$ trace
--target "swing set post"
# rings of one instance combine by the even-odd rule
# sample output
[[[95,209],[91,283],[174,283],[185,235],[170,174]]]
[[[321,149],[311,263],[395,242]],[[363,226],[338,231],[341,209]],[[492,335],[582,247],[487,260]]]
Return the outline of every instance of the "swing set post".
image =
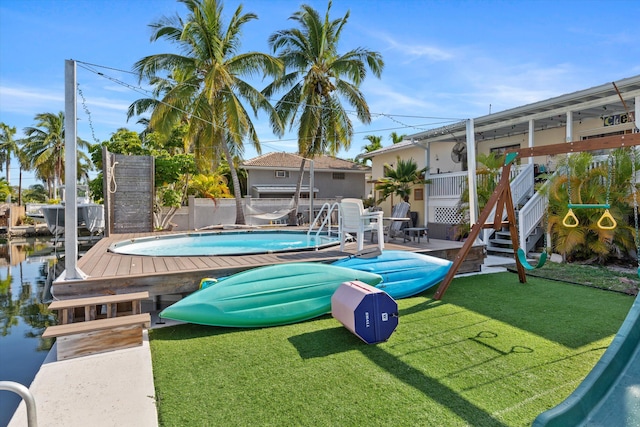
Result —
[[[434,294],[434,299],[438,300],[442,298],[462,263],[465,259],[479,234],[482,228],[495,228],[504,225],[497,213],[506,207],[507,213],[507,221],[511,236],[519,279],[521,283],[526,283],[526,275],[523,266],[518,258],[517,253],[519,246],[516,224],[515,212],[512,201],[509,174],[511,166],[516,159],[570,153],[637,146],[640,145],[640,133],[616,135],[537,147],[530,147],[507,151],[500,181],[481,213],[477,222],[471,228],[468,238],[456,256],[450,269]],[[496,210],[496,215],[493,223],[485,224],[494,206]]]

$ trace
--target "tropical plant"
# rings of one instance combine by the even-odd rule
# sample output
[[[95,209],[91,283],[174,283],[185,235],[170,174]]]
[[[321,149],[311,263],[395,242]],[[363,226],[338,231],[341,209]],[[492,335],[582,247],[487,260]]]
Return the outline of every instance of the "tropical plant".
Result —
[[[406,135],[404,134],[399,134],[394,131],[395,132],[391,132],[390,136],[390,140],[391,138],[393,144],[396,144],[403,141],[405,139]]]
[[[550,181],[549,191],[549,226],[553,240],[554,250],[562,255],[565,260],[602,264],[614,259],[631,259],[630,254],[636,251],[635,242],[635,228],[630,220],[633,215],[633,201],[631,187],[632,164],[633,158],[629,149],[618,149],[613,151],[606,161],[594,166],[594,156],[586,152],[575,154],[561,160],[559,170],[565,170]],[[568,204],[610,204],[609,212],[618,224],[614,229],[602,229],[597,225],[603,214],[604,209],[576,209],[572,210],[578,221],[577,227],[565,227],[563,222],[568,210]],[[636,170],[640,170],[640,160],[636,154]]]
[[[268,97],[285,92],[275,106],[283,124],[290,129],[297,127],[298,153],[302,157],[299,177],[294,198],[294,208],[289,217],[289,224],[297,223],[297,212],[306,159],[322,154],[336,155],[341,148],[348,149],[353,135],[353,129],[349,113],[342,106],[343,99],[352,107],[361,123],[370,123],[371,115],[365,99],[359,88],[369,69],[376,77],[380,77],[384,63],[379,53],[359,47],[341,54],[337,51],[340,37],[349,17],[349,11],[341,18],[330,20],[331,1],[330,0],[324,18],[310,6],[305,4],[290,17],[299,27],[275,32],[268,39],[269,45],[285,65],[285,73],[264,89],[263,93]]]
[[[399,196],[403,201],[408,202],[413,188],[417,185],[424,185],[430,183],[425,178],[427,168],[418,169],[417,163],[412,159],[404,160],[397,156],[397,164],[395,168],[388,164],[384,164],[385,176],[379,180],[375,187],[376,191],[381,191],[381,197],[377,203],[379,204],[390,196],[395,195]]]
[[[26,203],[45,203],[47,199],[47,192],[42,184],[35,184],[26,189],[23,193],[23,198]]]
[[[210,174],[199,174],[194,176],[189,183],[189,193],[193,194],[197,197],[204,197],[213,200],[215,205],[217,203],[217,199],[222,198],[228,198],[232,197],[228,187],[225,177],[217,173]]]
[[[366,153],[370,153],[377,150],[382,148],[382,141],[381,143],[382,138],[381,136],[373,135],[368,135],[364,138],[370,142],[366,145],[362,147],[363,152]],[[363,163],[367,163],[366,162],[371,159],[365,159]]]
[[[22,141],[22,149],[25,154],[26,158],[30,159],[29,164],[36,171],[36,177],[46,183],[51,198],[55,197],[56,187],[62,185],[64,176],[64,161],[65,155],[64,151],[65,143],[64,112],[59,112],[58,114],[48,113],[40,113],[35,116],[36,127],[27,127],[23,131],[27,138]],[[79,150],[88,148],[89,144],[81,138],[77,138],[78,151],[77,155],[78,161],[78,176],[88,176],[91,164],[86,154]]]
[[[14,138],[16,131],[16,127],[11,127],[2,122],[0,125],[0,171],[2,167],[2,162],[5,162],[5,171],[6,181],[10,183],[10,166],[12,154],[17,156],[19,149],[18,143]]]
[[[230,18],[228,25],[224,25],[222,3],[217,0],[179,0],[187,7],[189,14],[184,20],[178,16],[162,18],[151,25],[152,31],[151,41],[164,40],[179,47],[182,54],[171,53],[150,55],[136,62],[134,69],[140,76],[162,87],[162,101],[149,104],[153,111],[149,121],[150,127],[164,135],[169,134],[176,124],[187,122],[186,142],[194,149],[199,170],[210,170],[216,161],[218,153],[222,152],[230,167],[236,201],[236,224],[245,224],[239,180],[233,162],[233,154],[242,154],[245,137],[259,153],[260,146],[257,134],[243,100],[255,111],[266,110],[275,133],[282,134],[282,128],[279,118],[266,98],[241,77],[252,76],[259,72],[266,76],[275,76],[282,72],[282,63],[269,55],[257,52],[239,53],[241,27],[258,17],[252,13],[243,14],[243,9],[240,5]],[[160,80],[158,73],[165,73],[167,78]]]
[[[8,199],[8,197],[12,195],[13,190],[11,186],[9,184],[4,178],[0,178],[0,202],[3,202]]]

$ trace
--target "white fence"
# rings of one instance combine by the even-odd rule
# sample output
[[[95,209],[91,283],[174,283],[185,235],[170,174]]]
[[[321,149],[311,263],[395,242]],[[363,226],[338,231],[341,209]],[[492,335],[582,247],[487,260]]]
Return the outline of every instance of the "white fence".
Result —
[[[232,225],[236,223],[236,206],[235,199],[218,199],[215,204],[211,199],[203,198],[197,198],[190,196],[188,206],[180,208],[171,222],[176,225],[172,229],[179,231],[198,230],[206,227]],[[242,201],[246,225],[266,225],[279,223],[287,224],[287,216],[277,220],[260,218],[270,215],[262,215],[286,210],[292,207],[292,198],[254,198],[246,197]],[[300,199],[298,205],[298,213],[302,223],[309,223],[310,199]],[[315,212],[326,202],[333,203],[338,199],[313,199]],[[247,209],[247,205],[251,205],[251,210]]]

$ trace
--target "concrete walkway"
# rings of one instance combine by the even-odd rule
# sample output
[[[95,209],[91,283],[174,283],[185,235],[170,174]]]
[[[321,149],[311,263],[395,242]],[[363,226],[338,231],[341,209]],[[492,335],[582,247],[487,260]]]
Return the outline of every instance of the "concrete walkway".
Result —
[[[56,361],[56,350],[54,346],[30,386],[30,390],[36,402],[38,427],[121,426],[154,427],[158,426],[151,357],[147,332],[144,331],[143,346],[60,361]],[[22,401],[9,424],[10,427],[27,427],[26,406]]]
[[[57,361],[55,344],[29,388],[36,402],[38,427],[83,427],[89,425],[93,427],[127,426],[146,427],[156,427],[158,424],[151,356],[147,332],[144,331],[143,346],[61,361]],[[457,276],[492,273],[506,271],[501,265],[514,263],[514,259],[490,255],[485,258],[481,273],[471,273]],[[22,401],[8,427],[27,427],[26,407]],[[157,317],[152,313],[152,327],[160,327],[156,323]],[[168,320],[164,327],[176,323]]]

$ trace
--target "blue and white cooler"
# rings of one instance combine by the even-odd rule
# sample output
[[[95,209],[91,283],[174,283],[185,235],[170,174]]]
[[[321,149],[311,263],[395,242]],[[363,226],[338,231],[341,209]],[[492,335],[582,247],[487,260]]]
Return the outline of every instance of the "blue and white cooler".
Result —
[[[368,344],[373,344],[387,341],[398,325],[398,307],[396,301],[384,291],[359,281],[350,281],[342,284],[331,297],[332,316],[358,337]]]

